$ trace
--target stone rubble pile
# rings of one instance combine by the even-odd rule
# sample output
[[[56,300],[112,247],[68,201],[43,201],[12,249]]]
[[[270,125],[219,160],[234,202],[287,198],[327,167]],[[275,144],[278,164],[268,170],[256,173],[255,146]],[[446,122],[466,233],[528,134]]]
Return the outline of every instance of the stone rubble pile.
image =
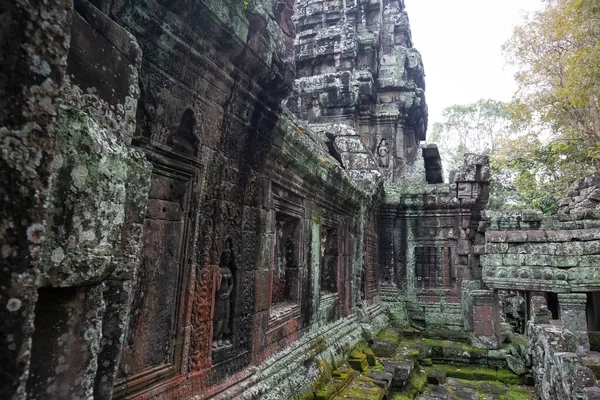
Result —
[[[580,179],[575,182],[565,196],[560,202],[559,219],[566,220],[600,219],[600,176],[590,176]]]

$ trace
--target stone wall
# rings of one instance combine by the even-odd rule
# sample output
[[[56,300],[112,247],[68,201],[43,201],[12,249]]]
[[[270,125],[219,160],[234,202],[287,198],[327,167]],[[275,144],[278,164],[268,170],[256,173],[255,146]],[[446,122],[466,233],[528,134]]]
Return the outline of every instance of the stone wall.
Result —
[[[530,322],[528,329],[529,345],[532,357],[533,369],[532,367],[537,392],[541,400],[560,399],[597,399],[598,389],[596,378],[591,370],[583,365],[581,358],[575,353],[577,346],[577,341],[570,331],[566,330],[561,324],[536,324]]]
[[[293,85],[293,4],[254,1],[237,3],[79,0],[38,5],[18,1],[2,6],[3,19],[11,22],[2,35],[2,114],[1,121],[3,214],[2,245],[3,285],[1,398],[100,398],[186,398],[211,395],[231,387],[255,372],[250,366],[313,342],[326,333],[322,348],[305,363],[309,371],[299,382],[299,388],[315,375],[317,355],[343,357],[339,344],[358,342],[361,330],[352,311],[373,305],[377,292],[376,182],[356,183],[331,154],[325,140],[280,106]],[[374,317],[373,331],[385,320],[375,305],[365,312]]]
[[[485,156],[466,155],[464,168],[443,185],[439,155],[435,146],[419,147],[426,134],[427,116],[423,62],[413,45],[404,1],[320,1],[101,0],[30,2],[17,0],[0,5],[0,55],[1,231],[2,274],[0,324],[0,398],[96,398],[177,399],[236,396],[286,398],[308,386],[322,371],[323,363],[339,364],[355,343],[373,334],[391,319],[397,324],[470,331],[482,321],[472,318],[482,284],[479,259],[483,251],[489,166]]]
[[[561,203],[565,207],[571,207],[573,212],[566,209],[559,215],[552,217],[544,217],[537,211],[516,211],[488,214],[485,253],[481,258],[483,269],[483,281],[493,291],[511,292],[522,298],[524,314],[516,317],[525,320],[530,319],[527,331],[533,363],[533,373],[538,394],[543,399],[586,398],[596,398],[600,390],[594,374],[583,364],[595,362],[596,357],[590,354],[590,336],[595,338],[593,331],[597,329],[600,316],[597,300],[600,293],[600,268],[598,264],[600,237],[598,221],[592,218],[596,214],[581,211],[584,207],[582,198],[574,200],[574,191],[583,191],[583,196],[593,196],[595,177],[578,180],[568,198]],[[589,207],[593,199],[587,199]]]
[[[421,327],[431,329],[473,330],[473,310],[469,303],[467,290],[463,297],[463,288],[480,288],[481,274],[479,259],[484,249],[485,218],[483,210],[488,198],[489,166],[487,158],[483,156],[465,155],[463,170],[453,175],[453,183],[428,184],[426,180],[426,169],[423,159],[414,161],[404,173],[406,180],[400,184],[386,183],[384,198],[380,211],[380,255],[379,262],[382,284],[386,286],[384,299],[392,309],[404,308],[411,321]]]

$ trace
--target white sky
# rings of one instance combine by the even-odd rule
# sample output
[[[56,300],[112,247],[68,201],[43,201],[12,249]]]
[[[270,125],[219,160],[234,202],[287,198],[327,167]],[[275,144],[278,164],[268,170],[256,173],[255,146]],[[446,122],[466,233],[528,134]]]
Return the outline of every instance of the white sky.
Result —
[[[405,0],[406,10],[410,20],[414,46],[422,53],[426,76],[426,97],[429,107],[429,126],[441,121],[441,111],[450,105],[471,103],[483,98],[488,98],[505,101],[509,101],[516,88],[511,69],[506,66],[501,51],[501,45],[510,38],[514,26],[520,23],[525,12],[540,9],[543,0]]]

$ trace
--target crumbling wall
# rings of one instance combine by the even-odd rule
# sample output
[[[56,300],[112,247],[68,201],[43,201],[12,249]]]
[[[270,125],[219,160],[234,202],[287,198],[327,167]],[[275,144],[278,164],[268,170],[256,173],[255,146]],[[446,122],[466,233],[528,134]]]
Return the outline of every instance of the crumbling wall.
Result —
[[[589,327],[595,327],[599,316],[594,300],[600,291],[600,270],[597,264],[600,239],[597,220],[595,220],[593,194],[597,178],[591,177],[577,182],[566,199],[561,202],[562,213],[553,217],[543,217],[539,211],[514,211],[489,214],[486,238],[486,254],[482,257],[483,280],[488,287],[496,292],[501,291],[518,292],[524,303],[524,314],[517,317],[523,320],[530,319],[528,327],[529,345],[533,360],[533,370],[538,394],[542,399],[591,398],[597,397],[598,385],[592,372],[582,364],[582,357],[586,358],[590,352]],[[539,303],[547,311],[542,315],[538,315]],[[556,319],[550,323],[552,316]]]
[[[561,324],[536,324],[532,322],[528,325],[528,334],[533,366],[532,370],[537,392],[542,400],[559,399],[594,399],[593,394],[597,388],[597,381],[592,371],[583,364],[581,358],[575,352],[577,348],[577,340],[574,335]]]
[[[302,1],[247,1],[79,0],[33,4],[16,1],[2,5],[1,71],[2,207],[2,289],[2,397],[186,398],[243,394],[281,399],[307,386],[325,362],[339,362],[352,344],[385,324],[384,307],[401,324],[414,319],[429,328],[471,329],[480,320],[472,321],[471,292],[481,288],[479,265],[489,170],[486,157],[467,155],[464,168],[446,185],[440,183],[441,167],[434,147],[422,150],[418,143],[425,139],[427,119],[423,62],[413,45],[404,2]]]
[[[386,182],[383,204],[380,208],[380,254],[379,265],[382,283],[382,296],[402,323],[411,321],[422,328],[434,329],[473,330],[472,302],[469,307],[469,291],[480,288],[481,272],[479,257],[484,252],[484,241],[485,221],[483,211],[488,198],[489,164],[485,156],[466,155],[463,169],[453,175],[453,182],[448,184],[427,184],[424,160],[416,160],[404,171],[406,180],[399,184]]]

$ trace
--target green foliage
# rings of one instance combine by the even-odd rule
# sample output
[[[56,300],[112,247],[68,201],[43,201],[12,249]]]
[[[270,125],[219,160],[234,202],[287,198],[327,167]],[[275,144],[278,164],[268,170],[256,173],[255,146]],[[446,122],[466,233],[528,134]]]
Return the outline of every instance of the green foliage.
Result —
[[[442,113],[443,121],[433,125],[431,137],[431,141],[438,144],[445,167],[450,170],[457,169],[462,165],[463,155],[467,153],[492,154],[496,151],[498,137],[506,130],[510,122],[510,115],[504,102],[488,99],[482,99],[475,103],[464,105],[455,105],[445,108]]]
[[[596,170],[600,171],[599,151],[600,133],[600,116],[598,106],[600,94],[600,3],[596,0],[547,0],[544,9],[527,17],[523,24],[516,27],[511,38],[503,47],[507,60],[518,68],[516,79],[520,86],[510,106],[515,122],[527,126],[536,125],[552,133],[552,139],[562,141],[575,139],[584,142],[588,157],[596,163]],[[559,154],[564,150],[556,149]]]
[[[493,209],[504,208],[514,208],[537,209],[547,214],[553,214],[557,212],[560,199],[564,196],[570,185],[577,179],[593,173],[593,164],[584,142],[573,134],[552,140],[542,140],[539,134],[532,130],[526,133],[502,138],[499,142],[499,150],[491,159],[491,167],[496,185],[492,187],[489,206]]]

